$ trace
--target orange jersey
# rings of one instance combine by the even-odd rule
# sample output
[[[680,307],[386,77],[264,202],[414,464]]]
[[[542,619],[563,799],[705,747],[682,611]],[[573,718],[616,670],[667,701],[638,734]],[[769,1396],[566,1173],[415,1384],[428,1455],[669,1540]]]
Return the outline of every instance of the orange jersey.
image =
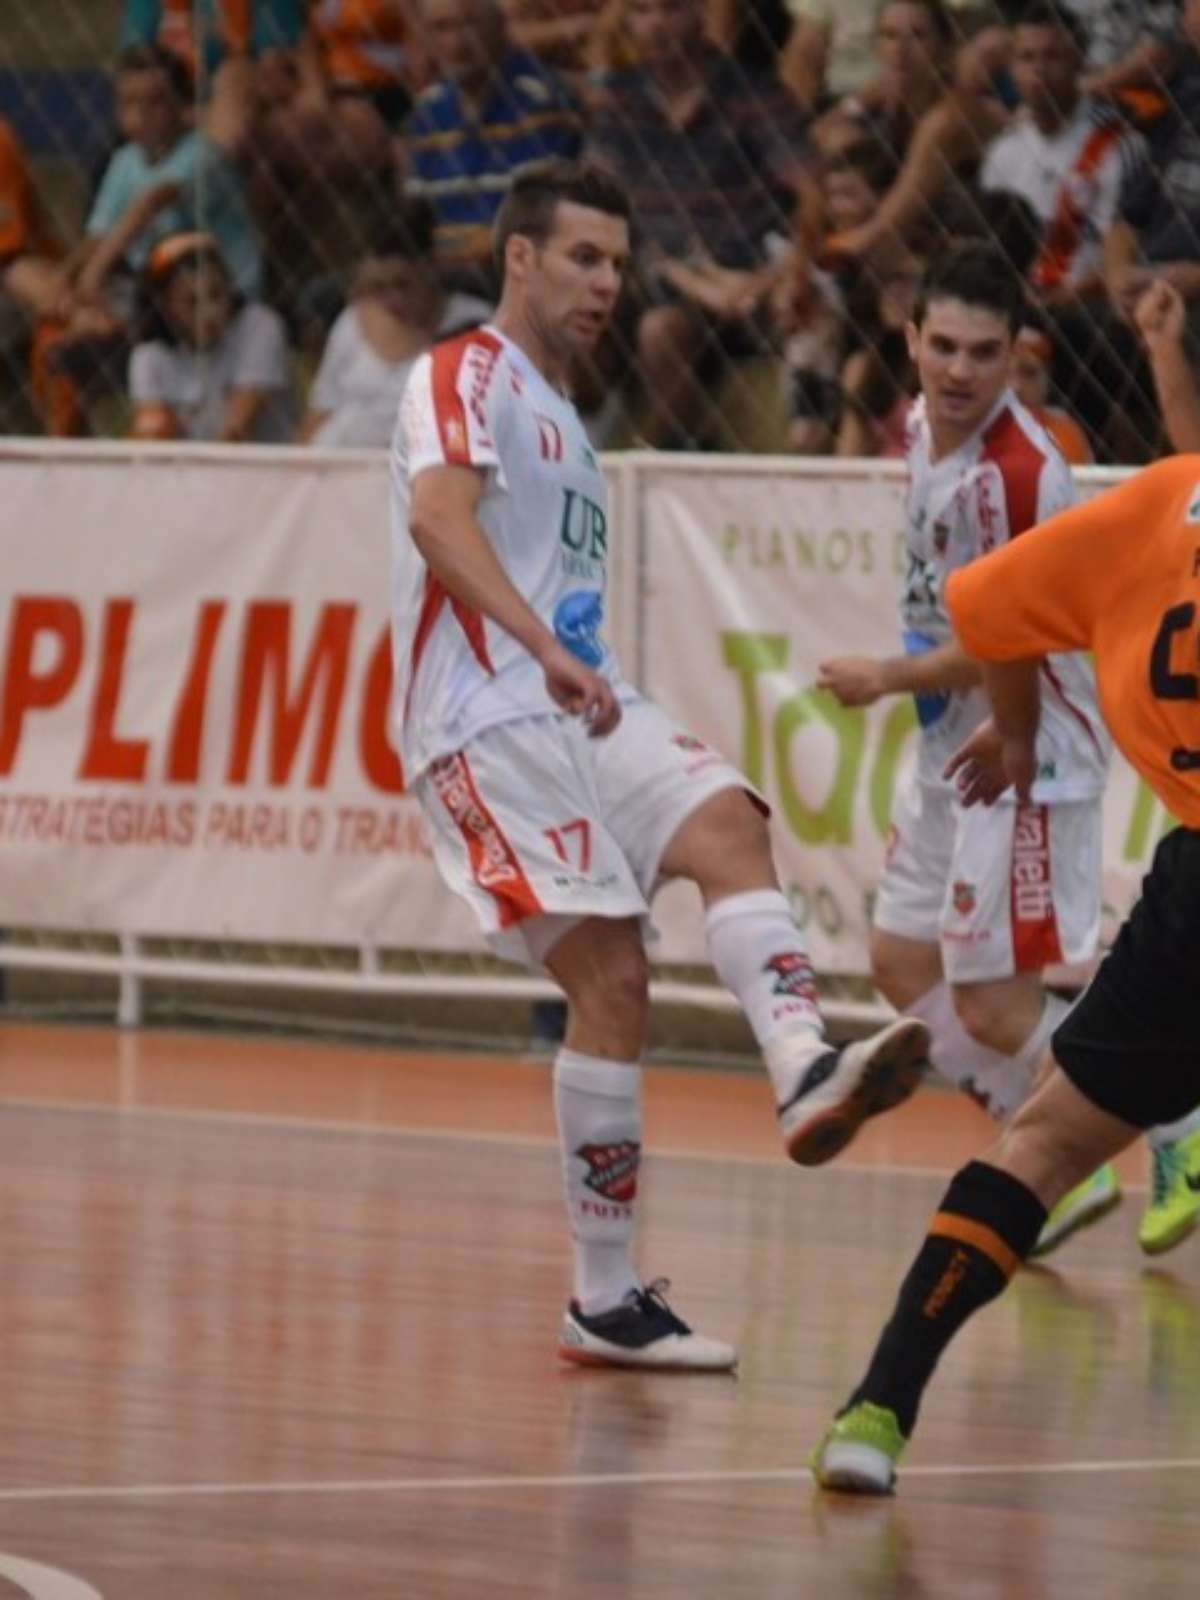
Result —
[[[311,23],[328,80],[335,85],[374,89],[400,83],[404,78],[411,32],[405,5],[399,0],[317,0],[311,14]]]
[[[944,596],[955,631],[968,654],[986,662],[1032,659],[1054,651],[1093,650],[1100,705],[1116,744],[1174,816],[1190,828],[1200,827],[1200,455],[1186,455],[1159,462],[1091,501],[1058,514],[1012,543],[950,574]]]

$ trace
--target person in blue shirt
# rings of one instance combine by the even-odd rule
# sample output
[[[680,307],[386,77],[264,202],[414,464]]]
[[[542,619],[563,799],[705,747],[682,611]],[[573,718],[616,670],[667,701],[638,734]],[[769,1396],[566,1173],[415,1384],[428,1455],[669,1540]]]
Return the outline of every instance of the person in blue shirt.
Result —
[[[121,268],[140,273],[157,241],[175,233],[200,228],[216,236],[238,290],[251,299],[260,293],[262,270],[261,250],[240,178],[232,160],[245,131],[235,118],[217,116],[217,106],[196,125],[191,113],[192,104],[187,70],[174,56],[154,46],[128,48],[119,59],[116,72],[117,119],[126,141],[113,155],[104,174],[86,224],[86,238],[75,288],[84,301],[101,297],[110,274]]]
[[[439,256],[462,278],[473,270],[490,279],[490,228],[516,169],[529,162],[555,156],[575,157],[582,143],[580,116],[564,85],[538,58],[510,46],[497,0],[427,0],[423,8],[424,42],[439,78],[420,98],[406,126],[410,193],[428,198],[435,210]]]

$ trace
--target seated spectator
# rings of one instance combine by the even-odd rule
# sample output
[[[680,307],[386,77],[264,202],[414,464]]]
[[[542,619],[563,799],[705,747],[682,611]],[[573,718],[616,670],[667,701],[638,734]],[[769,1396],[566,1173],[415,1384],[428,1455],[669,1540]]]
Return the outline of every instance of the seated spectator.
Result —
[[[295,425],[286,334],[281,318],[265,305],[243,299],[224,261],[215,237],[193,231],[163,239],[152,252],[142,277],[143,336],[132,352],[128,383],[135,410],[132,434],[136,438],[283,443],[292,439]]]
[[[1200,316],[1200,108],[1200,5],[1192,0],[1183,8],[1183,29],[1174,71],[1167,85],[1170,110],[1146,128],[1144,159],[1124,180],[1115,221],[1104,243],[1110,315],[1100,321],[1096,341],[1109,361],[1097,380],[1110,393],[1110,438],[1105,440],[1108,459],[1136,462],[1152,458],[1158,443],[1157,408],[1143,344],[1132,322],[1137,303],[1155,280],[1163,279],[1183,296],[1191,322]]]
[[[794,27],[794,20],[788,0],[706,0],[706,33],[710,40],[726,55],[748,70],[774,75],[778,72],[782,55]]]
[[[907,334],[927,258],[897,243],[887,258],[875,267],[880,291],[873,326],[866,326],[863,346],[848,357],[842,374],[843,412],[834,452],[840,457],[899,457],[905,453],[909,412],[918,388],[916,369],[909,352]]]
[[[825,151],[833,153],[868,136],[891,155],[895,170],[899,169],[919,119],[942,100],[949,87],[956,37],[950,14],[941,0],[887,0],[877,11],[874,32],[875,72],[852,94],[844,96],[814,125],[813,136]]]
[[[419,43],[407,0],[321,0],[311,8],[309,22],[295,55],[273,65],[266,82],[261,69],[255,92],[261,111],[259,123],[259,161],[274,168],[277,184],[303,209],[314,197],[302,191],[366,184],[390,190],[393,174],[403,169],[399,133],[411,109],[413,90],[423,69]]]
[[[864,322],[863,296],[873,291],[867,266],[829,252],[828,243],[844,230],[859,226],[874,212],[891,179],[892,165],[886,154],[868,141],[861,141],[825,163],[821,179],[824,220],[829,236],[824,247],[813,255],[799,243],[783,266],[771,296],[771,315],[776,332],[783,336],[783,365],[790,410],[789,443],[798,454],[823,454],[832,449],[841,419],[841,371],[851,324]]]
[[[437,247],[444,264],[465,283],[490,293],[494,281],[489,230],[515,170],[527,162],[548,157],[577,155],[581,140],[579,115],[560,80],[534,57],[509,45],[499,0],[424,0],[422,15],[424,42],[438,78],[419,100],[406,128],[409,163],[408,192],[431,200],[437,221]]]
[[[485,300],[444,290],[435,266],[433,212],[427,201],[409,201],[398,217],[381,228],[355,274],[349,303],[331,330],[308,400],[308,409],[300,430],[300,440],[323,446],[385,447],[391,441],[401,395],[416,358],[435,342],[485,322],[494,307]]]
[[[119,58],[116,71],[117,119],[126,141],[116,152],[106,169],[89,216],[75,284],[76,295],[86,303],[101,299],[112,273],[142,271],[156,242],[172,234],[202,227],[216,237],[238,290],[250,299],[259,293],[262,274],[261,251],[233,158],[237,153],[245,129],[221,121],[214,112],[194,125],[189,80],[178,60],[154,47],[132,47]]]
[[[503,11],[509,37],[516,48],[536,57],[572,81],[579,79],[590,69],[598,65],[597,53],[604,45],[601,37],[608,0],[504,0]]]
[[[775,82],[746,72],[706,42],[700,0],[625,0],[625,25],[640,65],[610,76],[592,126],[588,153],[629,187],[642,274],[631,337],[645,400],[640,433],[654,446],[695,446],[717,431],[711,385],[725,362],[765,350],[765,329],[758,313],[772,278],[767,241],[790,238],[798,196],[810,185],[801,118],[792,101]]]
[[[1027,324],[1019,330],[1014,344],[1011,383],[1018,400],[1034,414],[1050,436],[1067,462],[1073,465],[1091,464],[1094,458],[1086,433],[1069,411],[1049,404],[1053,345],[1047,334],[1037,325]]]
[[[214,4],[199,0],[126,0],[121,39],[122,48],[158,46],[184,62],[197,85],[212,77],[224,61],[259,58],[276,49],[291,49],[298,44],[304,24],[305,0],[219,0]]]
[[[61,253],[58,242],[45,222],[20,143],[10,125],[0,117],[0,279],[6,292],[33,318],[52,315],[66,286],[58,259]]]
[[[218,237],[240,291],[251,298],[259,292],[262,258],[233,158],[245,130],[231,102],[213,103],[196,127],[188,70],[178,58],[155,47],[134,47],[124,51],[116,66],[117,123],[126,141],[112,156],[103,175],[86,224],[85,239],[64,263],[49,320],[40,331],[35,368],[52,432],[80,432],[84,425],[84,392],[97,385],[105,389],[119,388],[128,348],[126,327],[134,296],[134,282],[158,239],[204,225]],[[50,384],[75,384],[74,403],[48,401]]]
[[[1142,143],[1113,104],[1084,96],[1079,89],[1087,40],[1075,14],[1052,0],[1033,0],[1014,27],[1012,74],[1021,105],[1011,122],[987,151],[978,181],[985,191],[1003,191],[1023,197],[1033,208],[1041,223],[1043,244],[1030,272],[1031,285],[1044,305],[1059,306],[1076,302],[1103,288],[1103,240],[1114,220],[1122,182],[1142,153]]]
[[[1161,86],[1174,68],[1179,40],[1181,0],[1067,0],[1083,24],[1089,41],[1082,90],[1093,97],[1109,96],[1118,98],[1132,117],[1150,122],[1167,107]]]
[[[979,23],[979,13],[966,12],[951,27],[952,50],[948,60],[946,92],[917,118],[902,150],[896,147],[896,138],[905,136],[902,101],[889,130],[887,120],[877,119],[885,138],[891,137],[900,164],[896,179],[873,218],[838,239],[840,252],[863,258],[893,235],[925,231],[937,219],[978,165],[987,147],[1007,123],[1009,86],[1007,72],[1012,37],[1006,26]],[[825,147],[862,136],[843,106],[817,128]]]

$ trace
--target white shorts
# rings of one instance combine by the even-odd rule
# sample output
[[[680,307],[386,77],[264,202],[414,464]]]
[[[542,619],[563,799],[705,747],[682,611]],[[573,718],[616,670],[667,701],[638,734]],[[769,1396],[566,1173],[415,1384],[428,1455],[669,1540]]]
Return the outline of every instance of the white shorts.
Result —
[[[681,730],[651,701],[624,705],[621,721],[611,735],[591,739],[580,719],[563,715],[528,718],[487,729],[456,753],[432,764],[417,782],[415,791],[430,829],[436,865],[447,884],[471,904],[496,954],[537,967],[566,932],[585,916],[644,917],[659,879],[661,858],[680,825],[711,795],[731,787],[742,788],[768,813],[766,802],[722,755]]]
[[[884,932],[939,945],[948,982],[987,982],[1064,963],[1074,965],[1090,961],[1098,945],[1101,911],[1102,823],[1100,799],[1036,805],[1001,802],[992,807],[963,808],[954,795],[911,783],[901,796],[894,816],[888,854],[874,909],[873,924]]]

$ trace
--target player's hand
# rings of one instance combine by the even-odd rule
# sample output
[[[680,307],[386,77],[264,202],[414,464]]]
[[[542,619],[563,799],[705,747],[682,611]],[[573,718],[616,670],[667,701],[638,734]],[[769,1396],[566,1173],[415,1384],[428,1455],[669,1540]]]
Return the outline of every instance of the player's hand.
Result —
[[[861,707],[873,704],[888,692],[884,677],[882,661],[874,658],[850,657],[827,660],[819,664],[816,686],[830,691],[844,707]]]
[[[1182,344],[1186,322],[1186,305],[1178,290],[1164,278],[1155,279],[1138,298],[1134,311],[1134,322],[1148,347]]]
[[[944,768],[943,777],[955,781],[959,801],[965,808],[980,804],[992,805],[1009,786],[1010,779],[1005,769],[1003,757],[1004,744],[990,717],[955,751]]]
[[[554,702],[569,714],[580,716],[587,723],[590,737],[599,737],[609,734],[617,727],[621,717],[621,707],[608,680],[586,666],[562,646],[555,642],[541,658],[547,691]]]

